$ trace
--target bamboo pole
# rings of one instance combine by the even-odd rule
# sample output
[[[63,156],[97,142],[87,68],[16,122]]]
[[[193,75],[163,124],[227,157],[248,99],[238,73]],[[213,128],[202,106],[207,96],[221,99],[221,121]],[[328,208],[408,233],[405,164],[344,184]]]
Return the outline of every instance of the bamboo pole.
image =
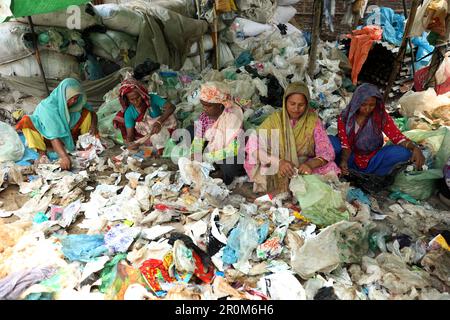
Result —
[[[50,95],[50,91],[42,64],[40,56],[40,52],[38,47],[37,36],[35,32],[34,25],[31,16],[28,16],[28,21],[32,32],[32,36],[33,44],[35,52],[35,57],[40,69],[41,74],[43,79],[46,91],[48,96]]]
[[[389,80],[384,93],[384,100],[386,100],[389,96],[390,91],[398,74],[400,66],[404,57],[408,40],[415,18],[417,10],[419,4],[419,0],[413,0],[412,2],[411,9],[409,14],[407,23],[400,48],[393,66],[392,71],[390,75]]]
[[[313,25],[312,34],[311,46],[309,56],[309,60],[308,73],[311,78],[313,77],[316,67],[317,55],[317,51],[320,38],[320,28],[322,16],[323,4],[323,0],[314,1]]]

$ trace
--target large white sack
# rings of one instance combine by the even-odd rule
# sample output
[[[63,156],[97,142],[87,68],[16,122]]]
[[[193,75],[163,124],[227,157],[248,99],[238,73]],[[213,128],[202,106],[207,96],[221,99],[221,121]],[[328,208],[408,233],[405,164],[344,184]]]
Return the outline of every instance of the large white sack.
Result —
[[[213,37],[209,34],[203,36],[203,47],[205,52],[208,51],[212,50],[214,45],[212,38]],[[199,54],[199,46],[197,42],[195,42],[191,47],[188,55],[189,57],[194,56]]]
[[[120,54],[120,50],[114,40],[105,33],[100,33],[94,32],[89,34],[89,38],[93,45],[93,53],[101,57],[109,60],[114,61],[119,58]]]
[[[417,116],[426,111],[431,111],[438,107],[446,105],[450,105],[450,92],[443,95],[437,95],[434,88],[430,88],[425,91],[417,92],[407,92],[399,101],[400,107],[400,112],[403,116],[410,117]]]
[[[283,6],[288,6],[296,4],[301,1],[299,0],[278,0],[278,5]]]
[[[83,30],[87,28],[100,23],[100,18],[96,15],[94,16],[86,12],[87,5],[79,6],[80,10],[80,14],[79,19],[76,13],[75,13],[69,9],[50,13],[35,15],[32,16],[32,20],[34,25],[41,26],[49,26],[66,28],[79,30]],[[22,18],[18,18],[17,21],[28,23],[27,16]]]
[[[271,25],[258,23],[250,20],[238,17],[233,21],[239,25],[245,37],[252,37],[257,36],[262,33],[266,31],[272,30],[273,28]]]
[[[0,64],[6,63],[22,59],[32,54],[33,50],[26,45],[26,41],[24,40],[24,36],[28,31],[27,26],[21,23],[15,22],[10,22],[6,23],[0,23]]]
[[[41,51],[41,60],[45,74],[48,79],[56,79],[61,80],[68,77],[79,78],[81,76],[79,64],[76,58],[70,55],[62,54],[57,52],[44,50],[46,51]],[[30,56],[23,59],[13,62],[1,65],[0,66],[0,75],[9,76],[34,77],[41,76],[39,66],[36,60],[35,56]]]
[[[275,24],[285,24],[287,23],[296,15],[297,11],[293,6],[278,6],[275,10],[274,15],[271,20],[270,22],[274,23]]]
[[[101,17],[103,23],[106,27],[110,29],[124,32],[134,36],[138,36],[140,32],[141,26],[143,22],[143,17],[141,13],[133,11],[130,9],[122,7],[116,4],[106,4],[102,5],[98,5],[95,7],[98,13]]]
[[[226,67],[234,63],[235,59],[233,54],[231,50],[228,45],[224,42],[223,41],[219,41],[219,67],[222,68]]]
[[[21,159],[24,153],[24,147],[16,131],[9,125],[5,123],[0,121],[0,163],[10,161],[17,161]]]

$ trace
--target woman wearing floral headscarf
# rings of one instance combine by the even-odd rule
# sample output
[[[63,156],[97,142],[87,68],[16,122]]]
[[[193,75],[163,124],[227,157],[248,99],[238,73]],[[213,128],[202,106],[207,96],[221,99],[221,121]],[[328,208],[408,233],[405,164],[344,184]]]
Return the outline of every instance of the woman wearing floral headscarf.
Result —
[[[286,90],[283,99],[283,109],[275,112],[265,120],[257,130],[257,134],[250,136],[246,146],[247,156],[245,164],[245,169],[254,185],[253,192],[264,192],[279,193],[288,191],[290,178],[297,173],[304,174],[325,174],[333,172],[339,175],[340,171],[334,161],[335,153],[321,121],[315,111],[309,108],[310,94],[307,86],[300,82],[290,83]]]
[[[159,134],[164,126],[170,133],[175,129],[177,124],[174,115],[175,107],[164,99],[157,95],[152,93],[149,94],[144,86],[138,81],[132,78],[123,81],[119,90],[119,100],[122,106],[122,110],[118,112],[113,121],[115,127],[120,129],[123,137],[131,149],[137,148],[137,145],[134,143],[136,139],[149,135]],[[147,144],[152,144],[148,140]]]
[[[420,171],[425,159],[420,149],[413,142],[406,138],[396,126],[393,120],[386,111],[381,93],[375,85],[365,83],[358,87],[354,93],[351,102],[338,118],[338,137],[330,137],[336,152],[336,157],[340,159],[340,166],[343,174],[349,174],[349,169],[366,174],[373,174],[377,176],[388,176],[398,164],[405,163],[411,160]],[[384,146],[383,132],[395,145]]]
[[[226,184],[230,184],[237,176],[244,175],[243,162],[239,164],[238,157],[240,146],[239,137],[242,131],[243,125],[243,111],[234,101],[229,88],[225,83],[217,82],[209,82],[201,85],[200,96],[200,100],[203,106],[204,110],[200,115],[194,126],[194,138],[192,144],[191,151],[195,159],[201,159],[202,152],[205,160],[211,163],[215,163],[219,165],[223,179]]]

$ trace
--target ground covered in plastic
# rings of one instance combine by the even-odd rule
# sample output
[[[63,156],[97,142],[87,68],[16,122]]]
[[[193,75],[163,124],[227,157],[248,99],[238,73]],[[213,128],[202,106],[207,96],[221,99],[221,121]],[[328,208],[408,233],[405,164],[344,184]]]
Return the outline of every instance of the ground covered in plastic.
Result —
[[[218,179],[211,178],[208,164],[181,159],[177,165],[165,159],[147,159],[141,153],[131,154],[116,147],[111,149],[73,155],[74,168],[72,172],[60,171],[57,164],[22,167],[11,164],[2,166],[3,183],[0,198],[2,205],[0,212],[0,299],[257,299],[448,299],[450,253],[447,245],[450,214],[434,200],[412,204],[404,200],[391,200],[387,191],[369,195],[333,177],[302,176],[294,178],[291,183],[292,194],[281,194],[271,199],[266,196],[254,200],[251,196],[251,185],[242,179],[228,188]]]

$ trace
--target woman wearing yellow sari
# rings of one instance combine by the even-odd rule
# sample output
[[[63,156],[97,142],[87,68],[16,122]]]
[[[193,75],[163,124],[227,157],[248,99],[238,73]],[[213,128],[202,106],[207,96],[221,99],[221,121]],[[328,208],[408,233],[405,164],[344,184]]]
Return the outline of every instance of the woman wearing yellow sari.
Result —
[[[299,82],[289,84],[285,92],[282,110],[277,111],[267,118],[257,130],[255,135],[250,136],[246,146],[247,157],[244,166],[246,171],[254,185],[254,192],[265,192],[278,193],[288,191],[289,179],[297,173],[302,174],[325,174],[329,172],[341,173],[334,161],[335,154],[332,145],[318,116],[313,109],[309,108],[310,95],[307,86]]]

